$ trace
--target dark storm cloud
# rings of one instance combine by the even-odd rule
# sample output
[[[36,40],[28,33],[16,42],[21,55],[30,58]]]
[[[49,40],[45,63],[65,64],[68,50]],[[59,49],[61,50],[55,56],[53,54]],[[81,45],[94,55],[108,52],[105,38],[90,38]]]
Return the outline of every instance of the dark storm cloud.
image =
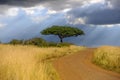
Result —
[[[80,7],[87,4],[88,5],[92,3],[88,3],[91,1],[94,1],[92,0],[83,0],[85,1],[81,0],[0,0],[0,13],[2,13],[11,7],[31,7],[39,5],[41,5],[47,8],[47,9],[54,10],[58,11],[61,10],[69,8],[73,9],[66,15],[72,15],[72,18],[80,18],[85,20],[83,21],[87,24],[113,24],[120,23],[120,0],[105,0],[106,2],[107,3],[103,5],[103,4],[101,5],[99,1],[97,4],[92,4],[92,7],[91,6],[82,8]],[[108,4],[113,6],[115,8],[106,8],[103,6],[108,5]],[[81,8],[78,8],[79,7]]]
[[[28,7],[32,7],[37,5],[41,5],[47,8],[49,8],[55,10],[61,10],[67,8],[73,8],[73,7],[82,5],[83,1],[83,0],[74,0],[76,1],[72,0],[0,0],[0,5],[6,5],[13,6]],[[84,0],[86,1],[87,1],[89,0]]]
[[[72,8],[77,7],[82,5],[86,2],[90,3],[89,2],[94,0],[0,0],[0,5],[3,5],[16,6],[29,7],[34,6],[40,4],[46,7],[56,10],[58,10],[66,8]],[[115,7],[120,7],[120,0],[104,0],[109,3]]]
[[[14,7],[26,7],[24,8],[28,7],[27,8],[36,6],[40,5],[48,9],[52,10],[59,11],[63,10],[67,8],[74,8],[83,4],[81,3],[84,1],[80,0],[74,0],[76,1],[72,0],[0,0],[0,14],[4,14],[9,8]],[[88,0],[84,0],[86,1]]]
[[[50,3],[48,2],[53,1],[55,0],[0,0],[0,15],[5,13],[9,8],[23,7],[33,7],[39,5],[37,4],[42,4],[46,2]]]
[[[106,5],[105,4],[101,4],[97,3],[99,4],[95,4],[88,7],[80,8],[82,7],[73,9],[70,11],[69,11],[67,15],[71,17],[72,19],[70,20],[74,19],[73,20],[79,19],[79,18],[83,20],[85,23],[86,24],[94,24],[98,25],[111,24],[116,24],[120,23],[120,9],[116,8],[110,8]]]
[[[87,17],[86,23],[91,24],[116,24],[120,23],[120,10],[110,9],[104,9],[106,10],[102,10],[95,12],[94,12],[90,14],[86,15]]]
[[[0,5],[4,5],[17,6],[27,6],[25,7],[29,6],[33,6],[41,2],[45,1],[47,0],[0,0]]]
[[[42,4],[40,3],[44,4],[44,3],[50,7],[51,6],[52,7],[53,6],[54,8],[54,5],[58,5],[62,6],[59,4],[63,3],[62,4],[66,5],[66,3],[76,2],[77,1],[67,0],[0,0],[0,5],[6,5],[19,6],[23,6],[24,8],[24,6],[28,7],[33,6],[38,4]],[[58,7],[60,6],[55,6]]]
[[[85,1],[87,1],[89,0],[84,0],[83,2],[83,0],[54,0],[56,1],[52,1],[48,3],[47,2],[44,4],[42,5],[44,6],[54,10],[62,10],[68,8],[75,8],[80,6],[84,4],[82,3]]]

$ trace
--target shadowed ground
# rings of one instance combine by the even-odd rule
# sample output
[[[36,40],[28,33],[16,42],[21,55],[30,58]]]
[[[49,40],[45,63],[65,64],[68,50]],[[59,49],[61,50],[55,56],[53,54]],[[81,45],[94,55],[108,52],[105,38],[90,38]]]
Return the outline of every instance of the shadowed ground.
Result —
[[[98,67],[95,65],[91,63],[92,56],[95,49],[87,49],[83,51],[81,51],[77,54],[75,54],[63,57],[59,59],[54,62],[54,66],[60,76],[61,80],[120,80],[120,74],[119,74],[109,71],[103,69]]]

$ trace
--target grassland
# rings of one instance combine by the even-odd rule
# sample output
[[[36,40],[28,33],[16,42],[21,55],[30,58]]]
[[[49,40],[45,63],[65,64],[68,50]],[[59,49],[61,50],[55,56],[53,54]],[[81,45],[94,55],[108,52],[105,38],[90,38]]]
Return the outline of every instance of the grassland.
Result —
[[[59,48],[52,47],[50,48],[41,48],[33,46],[26,46],[14,45],[16,46],[10,45],[0,45],[0,80],[60,80],[58,75],[54,69],[52,65],[52,62],[53,60],[63,56],[71,54],[81,50],[86,49],[83,47],[74,46]]]
[[[118,72],[120,73],[120,48],[118,47],[104,46],[103,46],[99,48],[95,51],[94,56],[93,62],[98,65],[106,69]]]

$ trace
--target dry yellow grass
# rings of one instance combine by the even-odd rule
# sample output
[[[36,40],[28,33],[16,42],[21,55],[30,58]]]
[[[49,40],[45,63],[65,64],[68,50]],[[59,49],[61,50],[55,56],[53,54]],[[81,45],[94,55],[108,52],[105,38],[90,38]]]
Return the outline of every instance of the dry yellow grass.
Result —
[[[97,64],[103,67],[104,68],[118,72],[120,72],[120,48],[118,47],[107,46],[103,46],[99,48],[95,51],[95,52],[93,61]]]
[[[15,45],[17,46],[7,45],[0,45],[0,80],[59,80],[59,77],[54,69],[52,65],[52,60],[53,60],[65,55],[77,52],[78,51],[84,49],[84,47],[80,47],[74,46],[59,48],[42,48],[31,46],[23,46]]]

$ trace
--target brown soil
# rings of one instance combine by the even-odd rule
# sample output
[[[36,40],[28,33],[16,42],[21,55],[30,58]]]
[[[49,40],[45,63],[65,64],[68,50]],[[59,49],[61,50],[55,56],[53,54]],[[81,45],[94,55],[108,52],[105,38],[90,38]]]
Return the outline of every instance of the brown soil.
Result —
[[[58,73],[59,73],[61,80],[120,80],[120,74],[110,71],[105,70],[93,64],[92,65],[91,59],[92,61],[92,56],[95,49],[86,49],[88,50],[80,51],[79,53],[63,57],[59,59],[54,62],[54,66]]]

